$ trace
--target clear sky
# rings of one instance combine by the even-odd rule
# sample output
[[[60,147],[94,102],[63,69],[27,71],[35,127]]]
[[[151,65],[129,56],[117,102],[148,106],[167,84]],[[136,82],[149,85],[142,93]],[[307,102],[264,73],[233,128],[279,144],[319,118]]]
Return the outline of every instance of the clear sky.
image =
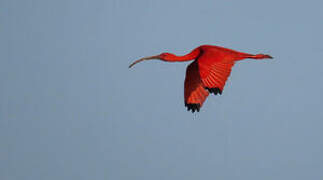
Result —
[[[1,39],[0,48],[0,179],[7,180],[69,180],[73,179],[118,180],[171,180],[222,179],[229,180],[246,179],[250,180],[323,179],[323,86],[322,82],[323,68],[323,3],[319,0],[298,1],[290,0],[246,0],[242,1],[224,0],[164,0],[160,1],[138,0],[1,0],[0,5]],[[236,63],[222,96],[209,96],[200,113],[193,115],[185,110],[183,98],[183,85],[187,63],[144,62],[128,70],[128,65],[138,58],[167,51],[181,55],[202,44],[218,45],[249,53],[267,53],[273,56],[273,60],[258,61],[247,60]]]

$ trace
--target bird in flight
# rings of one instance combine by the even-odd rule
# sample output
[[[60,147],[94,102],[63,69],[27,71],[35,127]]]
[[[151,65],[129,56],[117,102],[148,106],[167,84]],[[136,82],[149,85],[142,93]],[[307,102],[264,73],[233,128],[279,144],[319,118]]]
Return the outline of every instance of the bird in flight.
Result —
[[[195,60],[186,68],[186,76],[184,84],[184,102],[187,110],[192,112],[199,111],[207,97],[208,97],[209,93],[216,95],[221,95],[226,82],[231,72],[231,70],[236,61],[242,60],[247,58],[259,60],[262,59],[272,59],[271,55],[261,54],[256,54],[256,55],[240,52],[230,49],[218,46],[210,45],[203,45],[196,48],[186,55],[180,56],[175,55],[171,53],[162,53],[158,55],[145,57],[135,61],[128,67],[130,68],[136,64],[143,61],[156,59],[168,62],[179,62]]]

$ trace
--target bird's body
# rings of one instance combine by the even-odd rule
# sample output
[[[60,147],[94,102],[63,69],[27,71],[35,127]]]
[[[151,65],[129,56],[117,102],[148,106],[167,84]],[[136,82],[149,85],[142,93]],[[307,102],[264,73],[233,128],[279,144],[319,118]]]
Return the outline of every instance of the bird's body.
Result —
[[[163,53],[159,55],[147,57],[138,60],[131,64],[129,68],[135,64],[144,60],[157,59],[169,62],[177,62],[194,60],[187,68],[186,72],[186,76],[184,86],[184,93],[185,105],[188,109],[193,111],[191,112],[199,111],[203,104],[209,93],[222,94],[225,83],[229,76],[232,68],[235,62],[241,60],[248,58],[255,59],[259,59],[272,58],[271,56],[262,54],[258,54],[256,55],[240,52],[222,47],[218,46],[208,45],[203,45],[196,48],[189,53],[185,55],[181,56],[177,56],[173,54],[169,53]]]

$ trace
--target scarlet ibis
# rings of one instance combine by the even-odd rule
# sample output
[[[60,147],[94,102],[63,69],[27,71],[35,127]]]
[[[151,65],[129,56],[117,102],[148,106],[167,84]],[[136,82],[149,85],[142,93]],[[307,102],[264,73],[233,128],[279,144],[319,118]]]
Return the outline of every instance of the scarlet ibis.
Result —
[[[256,54],[256,55],[240,52],[230,49],[218,46],[210,45],[203,45],[196,48],[189,53],[182,56],[178,56],[168,52],[159,54],[159,55],[145,57],[135,61],[128,67],[130,68],[136,64],[142,61],[150,60],[155,59],[164,61],[169,62],[180,62],[194,60],[186,69],[186,76],[184,86],[184,102],[187,110],[192,112],[199,111],[210,92],[215,95],[222,94],[223,89],[228,78],[231,72],[231,70],[236,61],[242,60],[248,58],[259,60],[260,59],[265,59],[267,58],[272,59],[271,55],[261,54]]]

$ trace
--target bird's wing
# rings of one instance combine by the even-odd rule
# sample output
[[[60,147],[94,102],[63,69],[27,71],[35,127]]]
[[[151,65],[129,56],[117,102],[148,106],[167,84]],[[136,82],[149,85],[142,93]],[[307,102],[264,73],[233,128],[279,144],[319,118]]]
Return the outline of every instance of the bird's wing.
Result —
[[[187,68],[186,72],[186,76],[184,85],[184,89],[185,105],[187,107],[188,111],[192,109],[192,112],[199,111],[203,104],[203,103],[209,94],[209,93],[204,87],[202,81],[200,77],[198,65],[197,61],[193,61]]]
[[[230,76],[231,70],[234,64],[234,62],[230,61],[221,61],[217,60],[213,61],[212,59],[207,59],[207,57],[205,57],[201,56],[198,60],[199,69],[199,73],[204,86],[210,93],[219,94],[217,93],[222,94],[223,89],[228,78]]]

